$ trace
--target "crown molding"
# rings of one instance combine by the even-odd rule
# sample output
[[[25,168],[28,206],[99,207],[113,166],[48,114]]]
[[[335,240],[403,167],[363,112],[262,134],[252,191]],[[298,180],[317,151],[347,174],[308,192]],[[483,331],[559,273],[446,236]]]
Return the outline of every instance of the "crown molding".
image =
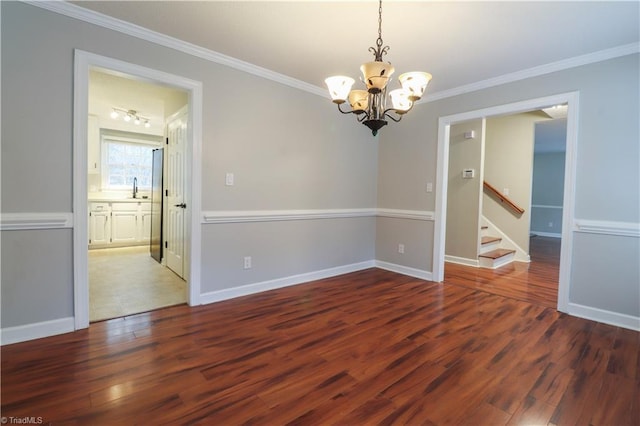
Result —
[[[327,91],[323,88],[253,64],[196,45],[131,23],[74,5],[63,0],[46,1],[42,0],[21,0],[25,3],[63,15],[106,28],[169,48],[212,62],[223,65],[297,89],[329,99]],[[640,42],[628,44],[550,63],[461,86],[428,94],[416,104],[425,103],[460,95],[576,67],[599,62],[640,52]]]
[[[47,1],[23,0],[23,2],[43,9],[118,32],[185,53],[195,57],[232,68],[294,88],[327,98],[330,97],[325,89],[271,70],[196,45],[131,23],[80,7],[62,0]]]
[[[442,91],[430,93],[417,103],[426,103],[481,90],[509,83],[540,76],[564,70],[625,56],[632,54],[640,53],[640,43],[637,42],[628,44],[554,62],[488,79]]]

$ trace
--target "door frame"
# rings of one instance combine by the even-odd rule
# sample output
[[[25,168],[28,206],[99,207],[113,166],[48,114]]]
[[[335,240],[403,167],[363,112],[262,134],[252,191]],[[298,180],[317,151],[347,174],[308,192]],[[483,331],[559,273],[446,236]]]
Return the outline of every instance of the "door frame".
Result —
[[[73,208],[74,322],[75,329],[87,328],[89,324],[88,232],[88,194],[87,190],[88,170],[88,145],[87,136],[89,76],[90,69],[97,68],[109,73],[156,84],[167,85],[188,92],[189,126],[186,162],[186,201],[191,207],[190,214],[187,214],[187,243],[185,248],[189,266],[189,272],[186,278],[188,290],[188,303],[192,306],[201,304],[201,228],[200,224],[201,204],[201,161],[202,139],[202,82],[176,75],[84,51],[75,48],[74,59],[73,138]]]
[[[560,259],[560,270],[558,280],[558,298],[557,311],[568,312],[569,305],[570,282],[575,202],[576,160],[578,139],[578,119],[579,91],[538,98],[440,117],[438,123],[438,144],[437,153],[435,219],[434,223],[433,280],[441,283],[444,279],[447,190],[450,126],[465,121],[520,113],[560,104],[568,103],[566,151],[564,185],[562,231],[562,241]]]

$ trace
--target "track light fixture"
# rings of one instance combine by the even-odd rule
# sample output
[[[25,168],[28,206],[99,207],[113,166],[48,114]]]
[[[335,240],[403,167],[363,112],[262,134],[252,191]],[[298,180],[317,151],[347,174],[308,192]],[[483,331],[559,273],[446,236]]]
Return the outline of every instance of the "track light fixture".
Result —
[[[150,119],[140,115],[138,113],[136,110],[129,110],[113,107],[110,116],[114,119],[118,119],[121,115],[125,122],[129,122],[133,121],[134,125],[139,125],[143,123],[145,128],[150,128]]]

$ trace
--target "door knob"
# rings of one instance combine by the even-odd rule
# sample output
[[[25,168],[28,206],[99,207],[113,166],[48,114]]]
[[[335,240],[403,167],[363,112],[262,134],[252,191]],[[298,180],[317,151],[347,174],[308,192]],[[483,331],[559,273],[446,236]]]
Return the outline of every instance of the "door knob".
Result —
[[[186,204],[185,203],[181,203],[179,204],[175,204],[175,207],[179,207],[184,209],[186,208]]]

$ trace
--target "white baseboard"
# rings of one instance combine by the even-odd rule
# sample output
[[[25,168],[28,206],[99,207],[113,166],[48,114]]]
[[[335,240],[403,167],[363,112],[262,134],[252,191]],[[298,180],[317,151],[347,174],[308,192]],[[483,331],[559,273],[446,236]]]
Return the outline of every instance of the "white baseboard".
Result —
[[[445,262],[447,262],[459,264],[468,266],[479,267],[480,265],[478,259],[471,259],[459,257],[455,256],[445,255]]]
[[[376,259],[375,263],[375,267],[413,277],[429,281],[433,281],[433,276],[431,271],[427,271],[400,265],[382,261]]]
[[[582,305],[574,303],[569,303],[568,308],[568,314],[574,316],[599,322],[633,330],[636,331],[640,331],[640,317],[636,317],[620,313],[604,310],[597,308]]]
[[[36,323],[19,326],[4,328],[0,330],[0,344],[4,345],[26,341],[66,333],[75,331],[74,317],[68,317],[59,319]]]
[[[201,304],[207,304],[262,292],[275,289],[286,287],[339,275],[375,267],[376,265],[374,261],[363,262],[336,267],[292,276],[245,285],[233,288],[214,291],[201,294]]]
[[[531,232],[530,232],[532,235],[546,237],[559,238],[563,237],[561,233],[556,233],[542,232],[531,230]]]

